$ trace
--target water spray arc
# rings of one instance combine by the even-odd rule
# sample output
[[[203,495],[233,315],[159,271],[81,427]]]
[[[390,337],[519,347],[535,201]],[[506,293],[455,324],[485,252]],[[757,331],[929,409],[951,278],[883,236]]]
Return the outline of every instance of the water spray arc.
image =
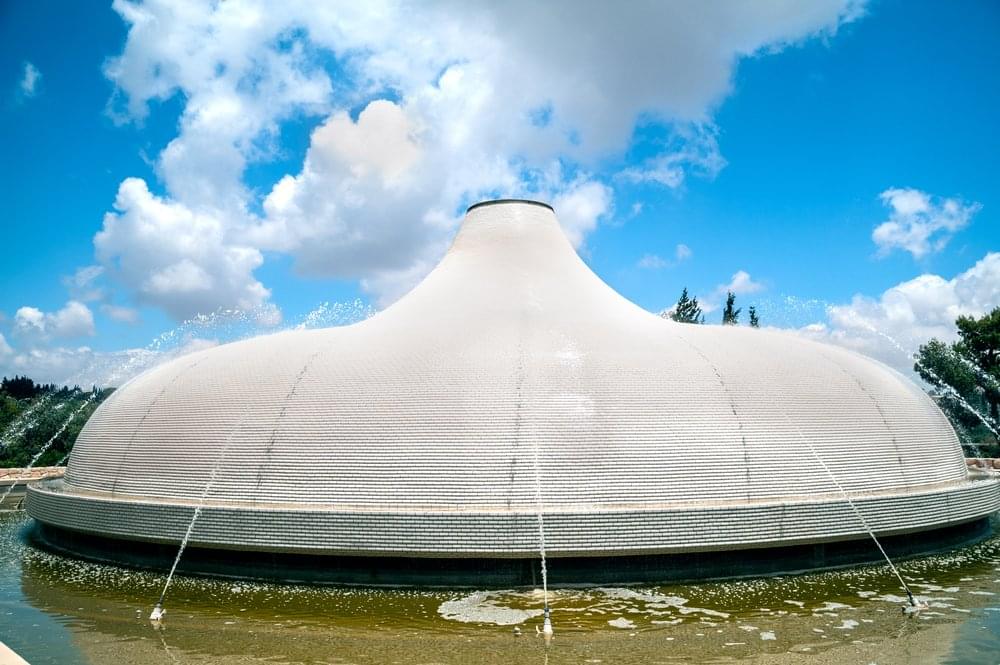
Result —
[[[832,483],[842,495],[856,516],[863,527],[867,532],[897,579],[907,596],[911,610],[922,609],[922,605],[916,601],[909,587],[863,515],[846,490],[809,440],[797,425],[790,420],[786,414],[781,412],[786,421],[796,432],[801,440],[809,449],[813,457],[823,469]]]
[[[180,561],[192,535],[196,523],[204,507],[206,501],[217,479],[218,472],[238,431],[240,431],[250,410],[248,402],[238,423],[231,431],[228,438],[211,470],[209,478],[206,483],[181,542],[159,597],[150,615],[149,620],[156,622],[161,620],[165,614],[164,603],[168,591]]]
[[[938,383],[936,387],[941,388],[966,410],[977,418],[995,437],[1000,438],[1000,433],[995,425],[987,418],[971,405],[950,385],[944,381],[932,370],[919,361],[915,363]]]
[[[538,439],[536,435],[533,439],[533,461],[535,481],[535,496],[538,532],[540,561],[543,590],[543,599],[544,607],[542,635],[549,639],[553,634],[549,603],[547,579],[547,564],[545,536],[541,481],[539,459],[539,444]]]
[[[15,479],[0,498],[0,506],[4,503],[11,493],[19,480],[25,479],[30,475],[30,471],[35,465],[41,457],[52,445],[55,441],[68,427],[82,411],[94,401],[99,394],[99,390],[95,388],[87,399],[78,407],[74,410],[58,429],[35,454],[24,469],[21,477]]]
[[[932,377],[937,382],[938,386],[954,398],[958,404],[975,417],[996,437],[1000,438],[997,426],[970,404],[950,385],[941,379],[936,373],[921,362],[917,354],[907,350],[892,336],[876,328],[866,321],[860,321],[863,328],[887,340],[899,351],[908,358],[914,359],[915,365]],[[983,378],[987,379],[995,385],[998,385],[996,380],[976,365],[952,350],[951,354],[972,371]]]
[[[47,394],[34,403],[12,422],[8,426],[4,432],[0,436],[0,450],[4,449],[11,441],[22,435],[30,429],[37,423],[36,414],[50,403],[52,399],[52,394]]]

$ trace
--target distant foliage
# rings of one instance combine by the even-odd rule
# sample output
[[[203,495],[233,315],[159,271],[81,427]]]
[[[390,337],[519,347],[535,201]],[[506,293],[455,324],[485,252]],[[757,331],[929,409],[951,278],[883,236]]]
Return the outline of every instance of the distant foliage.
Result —
[[[685,287],[672,313],[668,317],[677,322],[683,323],[698,324],[704,323],[704,315],[696,297],[690,299],[687,288]]]
[[[994,422],[1000,421],[1000,307],[996,307],[989,313],[978,319],[964,315],[957,319],[956,323],[961,340],[955,346],[955,351],[982,369],[994,381],[982,381],[980,385],[983,391],[983,396],[989,406],[990,416]]]
[[[699,324],[704,324],[705,320],[703,311],[699,304],[697,297],[690,297],[686,286],[682,292],[675,306],[670,310],[665,311],[660,315],[680,323]],[[742,308],[735,308],[735,293],[728,292],[722,320],[723,325],[738,325],[740,315]],[[749,306],[749,326],[758,328],[760,323],[755,306]]]
[[[737,325],[742,308],[735,308],[735,294],[730,291],[727,294],[726,304],[723,310],[722,321],[722,325]]]
[[[984,423],[983,418],[996,430],[1000,430],[998,411],[1000,404],[1000,306],[981,318],[961,316],[955,321],[960,339],[951,345],[934,338],[920,347],[915,359],[914,370],[932,387],[931,394],[951,422],[968,453],[1000,458],[1000,449],[996,437]]]
[[[0,467],[22,467],[27,465],[32,458],[56,433],[77,409],[84,405],[91,396],[91,392],[84,392],[78,387],[71,388],[37,384],[28,377],[15,377],[11,379],[4,378],[0,384]],[[77,414],[62,433],[55,439],[47,452],[36,462],[36,466],[53,465],[67,455],[84,425],[92,413],[114,389],[99,390],[98,396]]]
[[[25,376],[16,376],[12,378],[4,377],[0,383],[0,394],[6,395],[18,400],[34,398],[42,394],[51,393],[57,390],[56,386],[49,384],[45,385],[37,384],[31,379]]]

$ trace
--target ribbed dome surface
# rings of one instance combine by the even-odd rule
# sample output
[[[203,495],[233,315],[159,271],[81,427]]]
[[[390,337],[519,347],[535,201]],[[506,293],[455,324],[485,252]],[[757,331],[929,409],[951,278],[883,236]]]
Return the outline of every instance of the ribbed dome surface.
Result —
[[[537,470],[553,555],[727,547],[770,540],[788,542],[851,537],[862,530],[813,454],[813,450],[882,530],[904,531],[963,521],[997,509],[997,488],[969,482],[959,442],[940,409],[912,382],[872,359],[785,333],[739,327],[682,325],[652,315],[621,297],[592,273],[569,245],[551,208],[525,201],[474,206],[441,264],[411,294],[367,321],[341,328],[283,332],[193,353],[145,373],[112,395],[89,420],[74,449],[64,483],[36,490],[28,508],[40,520],[78,530],[151,540],[177,540],[216,463],[222,462],[194,540],[208,546],[310,551],[512,556],[533,550]],[[113,517],[109,507],[126,504],[132,517]],[[281,520],[263,530],[261,516],[281,513]]]

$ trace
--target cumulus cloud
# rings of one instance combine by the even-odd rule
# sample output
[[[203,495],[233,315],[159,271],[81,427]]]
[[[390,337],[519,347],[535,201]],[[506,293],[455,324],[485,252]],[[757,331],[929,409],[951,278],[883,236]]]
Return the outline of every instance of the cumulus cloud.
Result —
[[[439,172],[429,148],[417,143],[416,126],[403,108],[390,101],[380,100],[370,103],[354,122],[346,112],[335,114],[313,132],[302,172],[282,178],[264,201],[265,219],[248,233],[250,243],[295,255],[299,269],[307,274],[343,277],[372,276],[405,269],[413,263],[415,249],[425,247],[444,231],[433,216],[420,218],[421,211],[433,207],[435,195],[450,174]],[[447,216],[449,211],[439,210],[438,217]],[[410,206],[418,200],[422,205]]]
[[[158,352],[147,349],[129,349],[111,352],[96,351],[88,346],[71,347],[56,346],[43,348],[31,348],[0,355],[0,376],[11,376],[17,374],[28,375],[38,382],[72,386],[77,385],[87,388],[92,385],[103,386],[117,386],[143,371],[183,353],[189,351],[188,347],[162,352]],[[197,350],[200,346],[196,345],[189,350]]]
[[[717,292],[722,295],[731,292],[737,295],[750,294],[758,292],[765,288],[763,284],[752,279],[749,273],[743,270],[738,270],[732,277],[729,283],[718,287]]]
[[[599,219],[609,213],[612,206],[612,192],[610,188],[600,183],[587,180],[580,180],[559,187],[559,192],[553,192],[550,200],[569,239],[576,248],[583,244],[584,237],[596,227]]]
[[[729,292],[739,295],[746,295],[760,292],[766,288],[764,284],[753,280],[750,274],[744,270],[739,270],[732,275],[728,283],[719,284],[714,290],[707,295],[698,297],[703,311],[707,314],[715,311],[719,308]]]
[[[681,244],[676,245],[674,255],[675,253],[675,260],[679,262],[684,261],[692,257],[693,253],[691,249],[685,244],[681,243]]]
[[[35,307],[25,306],[16,310],[13,322],[15,332],[18,336],[31,341],[40,341],[51,337],[68,338],[95,335],[95,328],[93,315],[90,309],[82,302],[72,300],[67,302],[63,308],[51,313],[47,313]]]
[[[876,227],[871,236],[877,246],[879,256],[886,256],[895,249],[901,249],[908,252],[917,259],[942,250],[954,234],[967,226],[973,215],[981,209],[980,203],[966,204],[957,199],[950,198],[935,200],[931,195],[916,189],[888,189],[880,194],[880,199],[890,210],[889,219]]]
[[[86,388],[90,386],[118,386],[142,372],[174,358],[217,345],[220,341],[187,332],[167,339],[159,338],[145,348],[132,348],[115,351],[98,351],[88,346],[30,346],[23,348],[11,348],[0,334],[0,376],[28,375],[38,382],[69,386],[78,385]]]
[[[904,371],[912,369],[912,354],[932,337],[953,342],[957,337],[954,321],[960,315],[982,316],[1000,303],[1000,253],[990,252],[969,269],[950,279],[934,274],[923,274],[889,288],[877,298],[855,295],[850,303],[827,307],[827,322],[814,324],[803,329],[804,334],[840,344],[878,358]]]
[[[42,75],[35,65],[30,62],[23,63],[22,75],[18,85],[21,97],[24,98],[31,98],[38,94]]]
[[[130,177],[120,185],[114,211],[105,215],[103,228],[94,238],[97,257],[109,272],[132,286],[140,302],[161,307],[178,319],[188,318],[198,313],[214,311],[220,307],[255,308],[267,300],[269,292],[251,273],[264,262],[260,250],[230,239],[231,230],[222,218],[207,211],[196,212],[185,206],[153,195],[142,180]]]
[[[642,168],[621,178],[678,187],[689,173],[712,177],[723,165],[710,115],[730,90],[733,67],[739,58],[774,51],[817,35],[828,35],[860,14],[862,3],[846,0],[755,5],[636,2],[619,6],[592,4],[584,12],[573,2],[530,3],[432,2],[415,7],[393,2],[336,7],[300,0],[274,5],[237,1],[218,4],[152,1],[139,5],[119,0],[113,5],[129,26],[123,53],[107,62],[106,73],[117,87],[111,110],[121,121],[142,120],[153,104],[177,96],[184,100],[178,134],[156,160],[165,195],[154,198],[143,183],[126,181],[97,241],[100,262],[141,301],[164,307],[176,316],[232,304],[266,302],[266,289],[252,276],[263,250],[289,253],[303,273],[356,279],[385,302],[431,267],[455,229],[462,208],[475,200],[495,196],[535,196],[552,201],[577,246],[614,207],[613,189],[590,174],[603,159],[621,155],[629,146],[637,123],[661,126],[669,137]],[[280,179],[259,201],[242,179],[247,166],[279,154],[282,123],[305,115],[320,119],[301,168]],[[161,234],[165,214],[212,229],[208,252],[198,243],[172,242]],[[153,238],[167,240],[167,261],[152,255],[139,229],[149,228]]]
[[[46,314],[37,308],[29,306],[24,306],[15,311],[14,322],[14,326],[16,333],[24,335],[43,335],[46,331]]]

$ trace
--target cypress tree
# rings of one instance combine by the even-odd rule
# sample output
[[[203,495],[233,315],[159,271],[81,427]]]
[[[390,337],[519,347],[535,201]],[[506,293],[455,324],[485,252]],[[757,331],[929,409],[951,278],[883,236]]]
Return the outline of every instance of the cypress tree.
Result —
[[[727,298],[725,307],[723,311],[722,322],[723,325],[734,325],[738,324],[738,318],[742,308],[735,308],[735,294],[731,291],[727,293]]]
[[[686,286],[682,291],[681,295],[670,318],[677,322],[686,323],[699,324],[704,322],[704,317],[701,309],[698,303],[697,297],[690,298]]]
[[[759,319],[756,312],[755,306],[751,305],[748,310],[749,318],[749,325],[754,328],[759,328]]]

